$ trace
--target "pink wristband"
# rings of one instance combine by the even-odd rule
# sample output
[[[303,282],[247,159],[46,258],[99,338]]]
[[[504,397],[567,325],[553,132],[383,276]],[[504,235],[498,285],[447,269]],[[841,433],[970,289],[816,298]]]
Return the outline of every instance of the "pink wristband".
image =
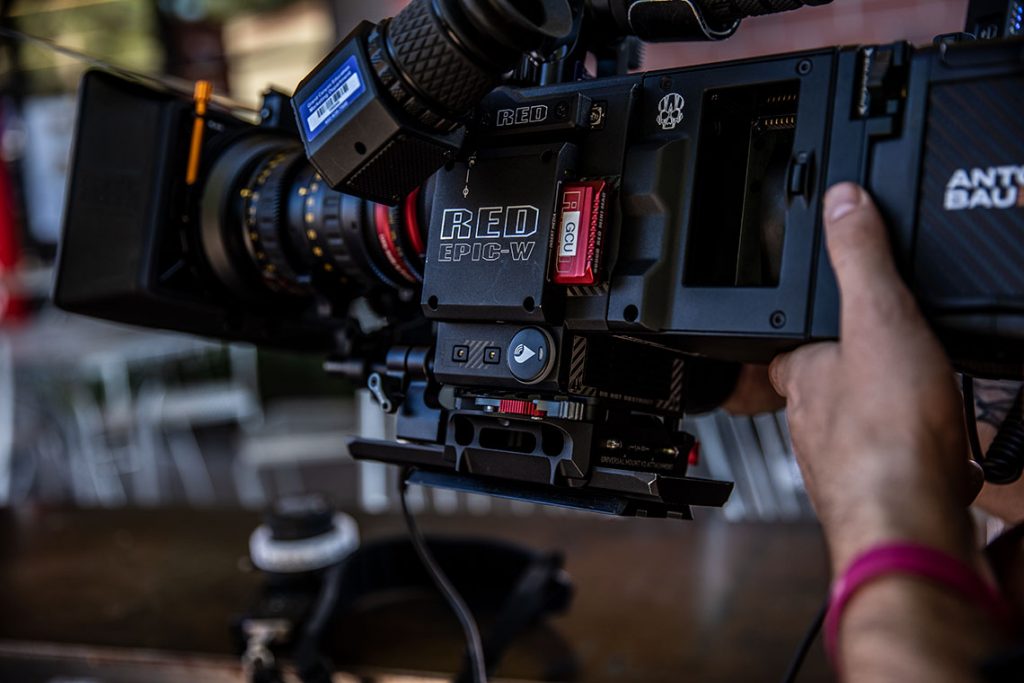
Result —
[[[983,579],[974,569],[952,555],[927,546],[909,543],[891,543],[872,548],[858,556],[832,587],[830,603],[824,626],[826,650],[834,666],[838,666],[837,653],[840,622],[845,608],[857,591],[875,579],[891,574],[902,574],[925,579],[948,588],[981,607],[1000,625],[1010,625],[1010,614],[1008,608],[997,590]]]

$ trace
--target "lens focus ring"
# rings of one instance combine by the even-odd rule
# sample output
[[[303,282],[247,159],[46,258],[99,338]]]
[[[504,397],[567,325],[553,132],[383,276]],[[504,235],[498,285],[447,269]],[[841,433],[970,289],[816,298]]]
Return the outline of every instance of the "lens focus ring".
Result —
[[[434,11],[430,0],[416,0],[387,24],[385,40],[389,54],[408,81],[427,102],[440,106],[447,117],[459,117],[471,110],[497,83],[496,77],[473,62],[453,40]]]
[[[301,156],[301,152],[282,152],[270,158],[266,164],[258,168],[249,184],[248,195],[245,199],[245,237],[252,256],[267,286],[274,291],[282,291],[300,295],[307,294],[308,277],[297,272],[284,252],[285,248],[281,238],[283,226],[283,199],[281,195],[285,186],[284,180],[290,168]]]
[[[335,287],[342,286],[353,280],[366,290],[374,284],[353,257],[341,238],[341,207],[342,195],[330,189],[311,166],[297,176],[290,200],[288,222],[293,242],[304,252],[311,265],[314,278],[320,286]]]

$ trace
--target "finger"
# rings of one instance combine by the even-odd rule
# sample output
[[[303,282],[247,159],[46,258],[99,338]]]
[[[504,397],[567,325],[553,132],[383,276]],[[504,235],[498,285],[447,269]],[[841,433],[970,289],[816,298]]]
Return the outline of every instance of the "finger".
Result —
[[[805,377],[819,377],[828,376],[828,370],[821,366],[833,360],[838,350],[838,346],[833,343],[820,343],[802,347],[793,352],[781,354],[774,359],[769,367],[769,376],[772,386],[779,395],[791,400]]]
[[[795,352],[783,353],[775,357],[769,366],[769,380],[775,392],[784,398],[787,398],[787,389],[792,371],[793,356]]]
[[[874,202],[865,190],[852,183],[843,183],[832,188],[825,197],[825,226],[828,250],[841,294],[843,330],[852,329],[851,322],[861,326],[889,317],[893,309],[904,305],[909,295],[896,269],[885,224]]]

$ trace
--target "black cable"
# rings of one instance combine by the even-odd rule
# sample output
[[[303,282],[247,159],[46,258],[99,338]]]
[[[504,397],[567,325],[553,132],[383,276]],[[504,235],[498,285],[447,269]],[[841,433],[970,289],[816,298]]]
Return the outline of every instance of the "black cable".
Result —
[[[962,379],[966,423],[973,458],[982,466],[987,483],[999,485],[1009,485],[1019,480],[1024,472],[1024,389],[1021,390],[999,429],[987,453],[983,452],[978,431],[976,403],[973,377],[963,374]]]
[[[795,683],[807,655],[816,638],[820,632],[824,622],[829,605],[829,599],[826,598],[815,617],[813,621],[805,633],[792,659],[785,675],[782,680],[783,683]]]
[[[414,549],[437,587],[451,607],[462,627],[467,643],[466,652],[469,662],[469,670],[473,683],[486,683],[487,677],[484,650],[479,630],[474,617],[466,604],[449,580],[432,555],[409,507],[407,496],[407,472],[402,475],[399,481],[400,497],[403,513]]]
[[[302,683],[314,683],[329,682],[334,668],[322,649],[322,642],[330,625],[333,621],[341,594],[341,582],[348,558],[324,570],[320,590],[314,604],[312,614],[306,622],[296,648],[295,661]]]
[[[1017,482],[1024,473],[1024,388],[1018,394],[989,448],[983,465],[987,482],[998,485],[1008,485]]]

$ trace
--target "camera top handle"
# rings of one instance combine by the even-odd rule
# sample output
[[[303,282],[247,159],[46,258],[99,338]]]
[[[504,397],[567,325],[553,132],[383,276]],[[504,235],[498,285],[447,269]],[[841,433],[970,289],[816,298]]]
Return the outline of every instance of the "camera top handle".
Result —
[[[634,36],[645,42],[667,42],[701,40],[722,40],[733,35],[742,20],[748,17],[791,11],[807,6],[830,4],[831,0],[586,0],[590,10],[607,28],[621,36]]]

